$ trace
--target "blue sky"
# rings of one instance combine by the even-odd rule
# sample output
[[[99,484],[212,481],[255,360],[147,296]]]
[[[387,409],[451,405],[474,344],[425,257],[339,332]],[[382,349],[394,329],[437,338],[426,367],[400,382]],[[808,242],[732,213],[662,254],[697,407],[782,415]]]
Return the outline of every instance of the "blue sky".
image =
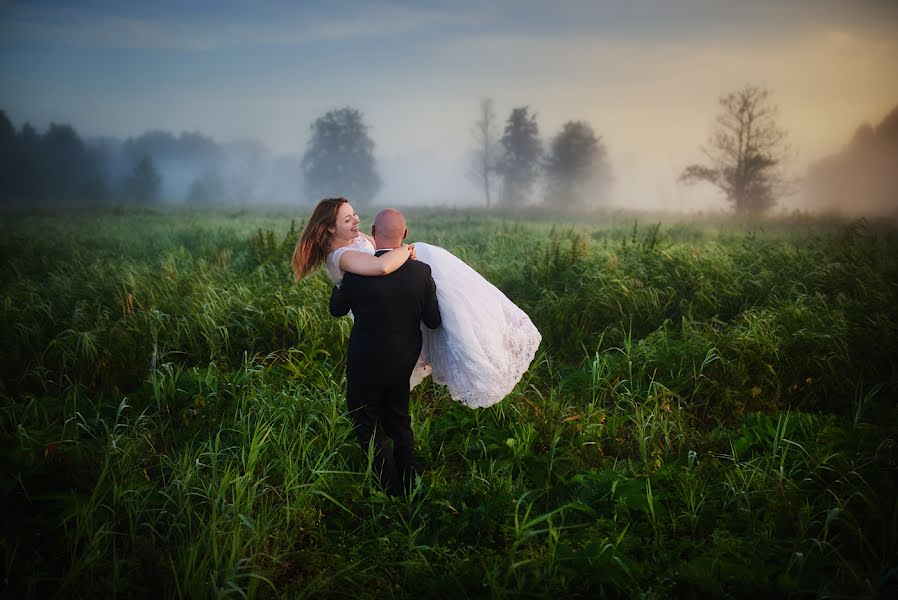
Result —
[[[416,201],[464,204],[478,198],[463,174],[479,98],[491,97],[502,120],[514,106],[529,105],[538,113],[542,136],[549,139],[569,119],[587,120],[606,142],[615,172],[614,200],[620,204],[700,207],[717,202],[709,190],[679,188],[673,181],[681,166],[698,159],[717,110],[717,97],[750,81],[771,88],[796,153],[791,168],[800,174],[809,162],[841,148],[861,121],[878,120],[898,102],[898,2],[799,0],[783,2],[641,1],[629,2],[461,2],[0,2],[0,105],[15,123],[69,122],[85,135],[131,136],[148,129],[199,130],[222,141],[256,137],[279,155],[301,155],[312,119],[333,107],[349,105],[362,109],[369,123],[386,184],[378,200],[403,204]]]

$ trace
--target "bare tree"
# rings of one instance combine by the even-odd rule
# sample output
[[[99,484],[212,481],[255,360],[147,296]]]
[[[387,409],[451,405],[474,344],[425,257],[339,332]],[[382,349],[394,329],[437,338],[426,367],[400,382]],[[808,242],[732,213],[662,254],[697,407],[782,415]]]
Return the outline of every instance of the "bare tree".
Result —
[[[488,209],[491,205],[491,194],[492,184],[496,171],[499,151],[498,146],[498,133],[496,129],[496,119],[491,98],[481,99],[479,119],[475,122],[471,132],[476,144],[471,163],[469,174],[472,180],[483,188]]]
[[[714,185],[724,192],[728,201],[732,203],[737,214],[748,217],[758,216],[773,206],[778,198],[787,191],[788,183],[782,170],[782,163],[790,151],[786,141],[788,132],[777,123],[777,107],[768,103],[770,92],[760,86],[747,85],[742,89],[722,97],[718,100],[723,110],[718,116],[707,147],[702,149],[711,164],[706,165],[694,164],[686,166],[678,180],[691,185],[704,180]]]

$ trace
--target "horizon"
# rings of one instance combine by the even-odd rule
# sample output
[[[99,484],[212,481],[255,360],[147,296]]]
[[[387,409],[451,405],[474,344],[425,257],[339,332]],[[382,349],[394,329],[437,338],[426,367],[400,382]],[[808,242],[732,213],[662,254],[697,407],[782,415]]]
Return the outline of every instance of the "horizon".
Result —
[[[334,108],[353,105],[365,115],[384,185],[373,204],[477,206],[482,194],[466,177],[467,158],[474,145],[470,135],[481,98],[493,98],[500,128],[513,107],[528,105],[536,113],[544,145],[568,120],[586,120],[606,144],[614,179],[609,207],[672,211],[725,209],[726,203],[717,191],[704,185],[689,189],[675,182],[680,169],[700,159],[718,111],[717,98],[750,82],[769,88],[795,154],[787,167],[791,176],[803,175],[811,163],[842,150],[862,123],[877,124],[898,102],[898,80],[891,75],[898,64],[898,4],[870,1],[848,5],[836,1],[779,3],[639,2],[624,8],[610,3],[568,2],[558,5],[500,2],[487,6],[434,3],[423,9],[412,3],[313,3],[299,7],[273,2],[248,6],[237,3],[126,5],[99,1],[72,7],[55,1],[33,5],[0,3],[0,106],[17,126],[27,122],[43,131],[51,122],[71,124],[83,138],[133,138],[146,131],[199,132],[223,144],[253,138],[278,156],[302,157],[311,121]],[[794,197],[779,207],[786,210],[801,206]]]

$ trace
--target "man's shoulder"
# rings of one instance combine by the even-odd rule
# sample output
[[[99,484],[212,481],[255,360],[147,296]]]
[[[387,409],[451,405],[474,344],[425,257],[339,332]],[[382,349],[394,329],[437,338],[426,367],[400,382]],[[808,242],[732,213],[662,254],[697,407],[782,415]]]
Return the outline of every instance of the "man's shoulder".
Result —
[[[414,269],[418,269],[423,271],[430,272],[431,268],[429,264],[415,259],[406,261],[405,265],[410,267]]]
[[[411,273],[419,275],[431,275],[431,267],[427,263],[421,262],[417,260],[409,260],[401,267]]]

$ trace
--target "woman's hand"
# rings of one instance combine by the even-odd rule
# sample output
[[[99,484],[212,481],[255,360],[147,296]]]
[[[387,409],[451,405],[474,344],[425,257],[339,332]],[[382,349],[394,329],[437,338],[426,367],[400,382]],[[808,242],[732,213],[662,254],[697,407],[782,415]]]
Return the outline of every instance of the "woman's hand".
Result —
[[[410,254],[410,259],[414,260],[416,259],[416,255],[415,251],[414,244],[402,244],[402,247],[407,248]]]

